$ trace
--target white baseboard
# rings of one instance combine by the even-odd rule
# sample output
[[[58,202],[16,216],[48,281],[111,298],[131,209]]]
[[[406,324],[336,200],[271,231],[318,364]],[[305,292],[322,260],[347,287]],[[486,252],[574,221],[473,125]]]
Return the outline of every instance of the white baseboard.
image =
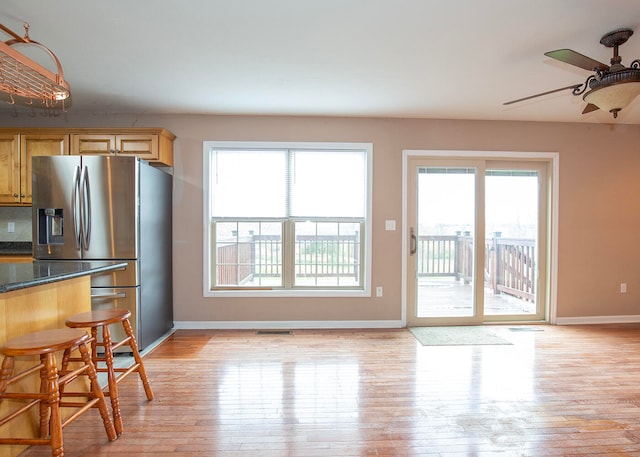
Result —
[[[573,317],[556,317],[556,325],[568,325],[591,324],[607,324],[630,323],[640,323],[640,315],[616,315],[612,316],[595,316]]]
[[[188,329],[215,329],[224,330],[269,329],[348,329],[405,328],[401,320],[375,320],[371,321],[175,321],[173,330]],[[640,315],[617,315],[613,316],[557,317],[555,324],[558,325],[615,324],[620,323],[640,323]]]
[[[341,329],[384,328],[400,328],[404,327],[401,320],[375,320],[371,321],[174,321],[174,330],[187,329],[225,329],[229,330],[252,329]]]

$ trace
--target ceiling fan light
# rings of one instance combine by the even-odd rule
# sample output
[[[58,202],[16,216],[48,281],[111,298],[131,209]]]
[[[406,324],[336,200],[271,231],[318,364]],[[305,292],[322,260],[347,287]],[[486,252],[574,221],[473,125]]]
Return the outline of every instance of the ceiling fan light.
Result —
[[[627,82],[609,85],[596,88],[586,93],[583,98],[588,103],[590,103],[607,112],[616,113],[630,104],[640,93],[640,81],[631,81]]]

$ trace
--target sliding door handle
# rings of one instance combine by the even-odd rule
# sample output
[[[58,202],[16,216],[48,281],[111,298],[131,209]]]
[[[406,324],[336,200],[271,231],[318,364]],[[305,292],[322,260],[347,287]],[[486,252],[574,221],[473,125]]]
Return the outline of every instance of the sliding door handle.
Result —
[[[410,228],[410,255],[412,256],[416,254],[417,250],[417,239],[414,228]]]

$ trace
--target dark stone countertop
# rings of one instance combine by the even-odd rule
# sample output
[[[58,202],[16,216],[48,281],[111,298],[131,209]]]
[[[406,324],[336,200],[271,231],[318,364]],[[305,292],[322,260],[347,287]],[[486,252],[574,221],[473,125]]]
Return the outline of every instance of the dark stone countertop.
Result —
[[[35,261],[30,263],[0,263],[0,293],[8,292],[88,275],[101,272],[127,267],[127,262],[110,261]]]
[[[5,255],[17,255],[32,256],[32,242],[26,242],[22,241],[18,242],[12,242],[0,241],[0,256]]]

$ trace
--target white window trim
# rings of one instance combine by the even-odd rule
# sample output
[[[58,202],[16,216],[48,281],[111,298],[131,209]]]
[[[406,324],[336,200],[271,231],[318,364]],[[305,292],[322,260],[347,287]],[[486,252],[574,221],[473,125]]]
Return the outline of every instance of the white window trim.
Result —
[[[267,142],[245,141],[203,141],[203,279],[203,297],[340,297],[371,297],[371,291],[372,224],[373,190],[373,143],[315,142]],[[215,148],[288,149],[362,149],[367,151],[367,187],[365,223],[365,248],[362,262],[364,262],[364,278],[363,289],[353,290],[324,289],[312,290],[308,289],[282,290],[210,290],[209,285],[209,279],[211,275],[211,262],[209,258],[211,247],[209,224],[211,217],[209,213],[210,205],[210,190],[209,173],[211,156],[210,151]]]

